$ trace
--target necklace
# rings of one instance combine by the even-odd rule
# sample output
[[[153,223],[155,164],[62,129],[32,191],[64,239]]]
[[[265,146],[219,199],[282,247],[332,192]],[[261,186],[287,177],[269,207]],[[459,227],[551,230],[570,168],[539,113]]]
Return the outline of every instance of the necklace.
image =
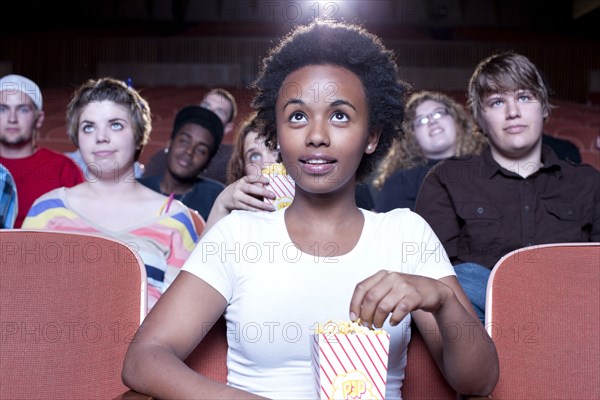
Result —
[[[171,191],[171,192],[167,190],[166,189],[163,184],[163,182],[159,182],[159,189],[162,194],[166,196],[170,196],[172,194],[175,199],[185,204],[185,202],[187,198],[192,191],[194,186],[192,185],[189,189],[182,193],[178,194]]]
[[[179,195],[175,195],[175,198],[185,204],[185,202],[188,196],[192,191],[192,189],[187,190],[189,191],[184,192],[184,193]]]

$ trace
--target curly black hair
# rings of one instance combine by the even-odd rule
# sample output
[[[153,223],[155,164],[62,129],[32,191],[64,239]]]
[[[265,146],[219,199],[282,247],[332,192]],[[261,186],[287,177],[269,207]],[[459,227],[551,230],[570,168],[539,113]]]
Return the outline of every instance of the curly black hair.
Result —
[[[361,81],[366,95],[369,113],[369,131],[381,133],[375,153],[364,155],[356,173],[356,179],[360,182],[366,180],[376,168],[378,163],[389,151],[394,140],[399,138],[403,135],[402,126],[406,96],[410,89],[409,85],[399,79],[393,52],[385,48],[378,37],[368,32],[360,26],[330,21],[316,20],[307,25],[297,27],[274,47],[264,59],[257,79],[253,84],[256,94],[251,105],[257,112],[256,123],[265,142],[272,150],[277,146],[275,108],[276,100],[283,82],[289,74],[307,65],[332,65],[342,67],[354,73]]]

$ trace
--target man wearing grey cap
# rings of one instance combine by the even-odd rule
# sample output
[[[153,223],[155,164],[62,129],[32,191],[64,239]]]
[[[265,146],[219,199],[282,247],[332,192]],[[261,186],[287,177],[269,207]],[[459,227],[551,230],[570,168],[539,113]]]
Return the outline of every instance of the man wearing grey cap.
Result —
[[[37,198],[51,190],[61,187],[71,187],[84,181],[81,171],[73,161],[65,155],[48,149],[35,147],[35,135],[44,122],[43,101],[41,92],[37,84],[25,77],[18,75],[8,75],[0,78],[0,161],[10,172],[14,179],[17,188],[19,209],[14,227],[19,228],[33,203]]]
[[[199,177],[200,173],[208,166],[215,155],[221,143],[224,133],[224,127],[218,115],[207,109],[193,104],[180,109],[175,118],[171,139],[167,148],[166,170],[164,174],[140,179],[140,183],[156,191],[167,195],[171,194],[187,206],[197,211],[206,221],[215,200],[224,188],[222,183],[209,178]]]

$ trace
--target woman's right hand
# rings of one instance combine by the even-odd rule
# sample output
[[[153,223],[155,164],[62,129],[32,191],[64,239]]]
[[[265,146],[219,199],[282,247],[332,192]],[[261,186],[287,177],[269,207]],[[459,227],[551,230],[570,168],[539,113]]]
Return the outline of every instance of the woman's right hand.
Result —
[[[406,315],[415,310],[422,310],[433,313],[437,312],[449,298],[454,298],[454,293],[451,288],[440,281],[423,276],[402,273],[391,271],[381,270],[356,285],[350,304],[350,317],[354,322],[359,318],[365,326],[381,328],[385,320],[390,316],[390,324],[394,326],[404,319]]]

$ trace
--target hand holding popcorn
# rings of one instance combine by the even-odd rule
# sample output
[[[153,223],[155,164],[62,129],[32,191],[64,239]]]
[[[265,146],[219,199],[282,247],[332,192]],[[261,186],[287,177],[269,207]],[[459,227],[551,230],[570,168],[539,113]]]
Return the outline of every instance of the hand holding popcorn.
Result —
[[[368,326],[381,327],[386,319],[390,316],[390,325],[397,325],[410,312],[420,309],[430,312],[435,312],[442,306],[448,297],[454,295],[452,289],[438,280],[420,276],[382,270],[357,284],[350,305],[350,317],[353,321],[359,318]]]
[[[292,178],[288,175],[284,165],[279,163],[273,163],[262,169],[262,176],[267,178],[269,181],[266,188],[275,193],[275,199],[271,198],[265,197],[265,201],[271,204],[278,210],[289,206],[293,200],[295,192],[295,184]]]

